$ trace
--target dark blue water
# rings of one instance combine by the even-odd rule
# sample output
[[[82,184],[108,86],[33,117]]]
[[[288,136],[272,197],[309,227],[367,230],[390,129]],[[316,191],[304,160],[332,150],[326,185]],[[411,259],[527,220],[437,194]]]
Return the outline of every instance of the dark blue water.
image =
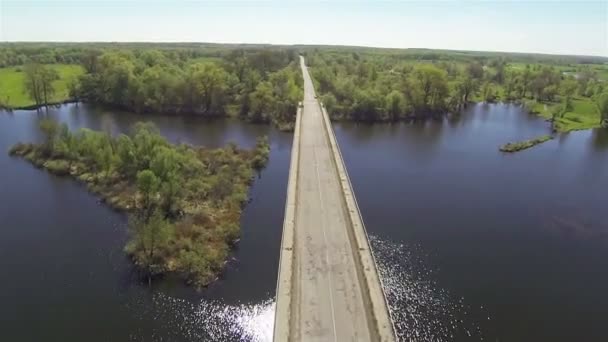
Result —
[[[271,332],[272,316],[272,301],[275,289],[292,135],[274,130],[267,126],[245,124],[237,121],[203,121],[199,119],[162,116],[142,116],[81,105],[67,105],[41,115],[33,111],[18,111],[0,114],[0,205],[0,267],[4,275],[0,287],[0,332],[6,341],[166,341],[221,340],[264,337]],[[221,279],[202,292],[193,291],[175,280],[156,283],[152,289],[139,282],[133,268],[122,251],[126,238],[126,216],[101,205],[95,196],[87,192],[85,187],[67,178],[60,178],[37,169],[21,159],[9,157],[6,152],[17,141],[38,141],[40,137],[37,126],[40,119],[48,116],[67,123],[72,130],[83,127],[115,133],[128,131],[134,122],[144,119],[154,122],[165,136],[172,141],[215,147],[234,142],[243,147],[252,147],[259,136],[268,135],[271,143],[270,161],[250,190],[251,201],[243,212],[241,239]]]
[[[456,118],[423,123],[369,126],[338,122],[334,126],[383,277],[399,335],[407,341],[604,341],[608,312],[608,227],[603,215],[608,184],[608,130],[576,131],[525,151],[509,155],[498,152],[498,147],[506,142],[530,138],[550,132],[548,124],[509,105],[478,105]],[[117,133],[127,131],[132,123],[144,119],[154,121],[169,140],[218,147],[232,140],[243,147],[252,146],[258,136],[268,134],[271,142],[270,163],[254,183],[242,219],[242,237],[221,279],[200,293],[172,280],[158,282],[151,288],[139,282],[122,250],[126,237],[126,216],[108,209],[76,182],[47,174],[23,161],[0,152],[0,268],[3,276],[0,285],[0,330],[7,341],[192,341],[271,340],[273,305],[292,135],[263,126],[228,120],[205,121],[195,118],[152,115],[144,116],[87,106],[66,105],[47,114],[66,123],[72,128],[85,127]],[[37,125],[43,115],[29,110],[0,114],[0,151],[5,151],[15,142],[40,140]]]
[[[569,133],[528,150],[513,154],[503,154],[497,150],[500,145],[549,133],[549,124],[537,118],[520,112],[519,107],[506,105],[476,105],[458,118],[437,122],[409,124],[365,126],[346,123],[335,125],[336,132],[368,231],[376,237],[376,252],[385,265],[393,295],[402,336],[415,341],[554,341],[605,341],[608,320],[608,222],[605,218],[608,183],[608,130],[594,130]]]

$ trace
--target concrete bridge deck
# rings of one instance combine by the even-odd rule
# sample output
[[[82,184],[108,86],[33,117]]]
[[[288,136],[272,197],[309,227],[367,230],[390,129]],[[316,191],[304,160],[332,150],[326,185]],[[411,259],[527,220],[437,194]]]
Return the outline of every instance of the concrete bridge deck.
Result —
[[[391,341],[395,339],[392,323],[377,270],[348,176],[327,114],[315,97],[314,87],[302,57],[301,64],[304,80],[304,94],[303,107],[298,110],[289,179],[277,293],[277,304],[274,334],[274,341]]]

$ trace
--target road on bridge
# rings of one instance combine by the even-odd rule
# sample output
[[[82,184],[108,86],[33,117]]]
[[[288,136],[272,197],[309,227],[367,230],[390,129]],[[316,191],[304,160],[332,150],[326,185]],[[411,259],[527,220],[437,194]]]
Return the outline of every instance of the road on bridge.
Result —
[[[352,234],[352,228],[341,182],[323,114],[316,98],[313,85],[303,58],[300,58],[304,81],[304,92],[303,107],[300,118],[299,137],[295,135],[294,140],[299,138],[299,158],[297,174],[297,190],[295,196],[295,212],[293,228],[294,243],[289,312],[289,318],[277,316],[278,325],[282,319],[289,321],[288,339],[294,341],[361,341],[392,340],[384,338],[378,332],[376,319],[369,301],[368,287],[357,267],[361,267]],[[283,341],[286,336],[277,336],[275,331],[275,341]]]

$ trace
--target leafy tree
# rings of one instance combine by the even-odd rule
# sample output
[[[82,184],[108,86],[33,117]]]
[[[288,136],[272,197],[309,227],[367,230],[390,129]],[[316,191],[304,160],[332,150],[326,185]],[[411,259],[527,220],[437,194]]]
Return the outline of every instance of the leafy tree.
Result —
[[[24,77],[25,88],[28,94],[38,107],[43,105],[48,106],[50,100],[55,93],[55,89],[53,85],[53,82],[58,79],[58,74],[54,69],[37,63],[30,63],[25,68],[25,79]]]
[[[60,128],[58,124],[55,120],[45,118],[40,121],[39,126],[44,136],[45,140],[44,147],[46,152],[50,154],[53,150],[54,144],[55,141]]]
[[[598,109],[600,113],[600,118],[601,122],[604,126],[608,125],[608,92],[605,92],[598,97],[597,103]]]
[[[202,98],[203,110],[205,113],[209,113],[213,112],[218,113],[223,113],[224,109],[225,81],[226,83],[227,76],[226,72],[214,64],[206,63],[193,66],[193,77],[195,86]]]
[[[129,222],[129,226],[132,237],[131,243],[127,248],[135,258],[138,265],[146,270],[148,274],[148,282],[151,283],[151,277],[164,271],[164,261],[161,257],[160,253],[166,248],[173,235],[173,231],[168,223],[159,211],[153,211],[148,218],[144,218],[137,216],[133,216]]]
[[[422,97],[422,110],[431,111],[437,111],[445,108],[445,99],[449,93],[448,90],[447,77],[446,72],[432,65],[424,65],[415,69],[413,77],[413,86],[418,88]]]
[[[336,97],[331,93],[330,93],[323,95],[322,100],[322,101],[328,113],[331,114],[333,113],[336,107],[337,103]]]
[[[386,105],[387,111],[391,120],[394,121],[398,120],[401,115],[405,110],[405,98],[403,94],[395,90],[394,90],[386,96]]]
[[[482,79],[484,75],[484,69],[482,64],[478,62],[472,62],[467,65],[467,72],[468,76],[474,79]]]
[[[160,186],[160,181],[156,175],[150,170],[146,169],[137,173],[137,189],[141,196],[141,209],[139,215],[145,224],[146,224],[156,208],[156,202],[157,196]]]
[[[484,83],[481,90],[484,101],[489,103],[494,101],[495,99],[495,93],[492,84],[489,82],[484,82]]]
[[[575,94],[578,85],[575,79],[570,78],[561,82],[560,87],[560,91],[561,95],[572,98]]]
[[[256,88],[254,92],[250,94],[250,99],[249,101],[251,106],[250,117],[253,122],[262,122],[267,121],[271,109],[274,105],[275,100],[272,91],[272,85],[268,82],[261,82]]]

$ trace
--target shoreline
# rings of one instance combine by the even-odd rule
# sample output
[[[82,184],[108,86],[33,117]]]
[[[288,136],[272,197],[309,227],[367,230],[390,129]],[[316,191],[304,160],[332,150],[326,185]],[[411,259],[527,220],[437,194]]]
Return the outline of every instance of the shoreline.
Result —
[[[160,186],[158,192],[143,193],[139,185],[139,173],[136,178],[117,169],[102,170],[91,164],[88,155],[63,154],[58,150],[43,144],[19,143],[12,146],[7,154],[26,160],[37,168],[60,177],[65,177],[82,184],[103,203],[114,210],[126,213],[129,217],[129,229],[130,237],[123,249],[134,264],[149,280],[161,276],[175,275],[197,289],[204,288],[219,278],[241,233],[240,221],[243,209],[249,201],[248,193],[255,179],[255,171],[259,172],[267,163],[269,148],[264,142],[251,149],[241,149],[231,145],[223,148],[211,149],[189,145],[165,145],[170,149],[193,158],[185,172],[192,175],[188,180],[174,186],[186,189],[175,200],[168,211],[158,212],[167,235],[164,244],[156,245],[157,252],[152,256],[143,241],[150,237],[137,226],[131,226],[149,207],[149,201],[159,202],[153,206],[160,211],[166,198]],[[217,171],[209,173],[205,167],[209,163],[216,163]],[[230,179],[231,186],[215,182],[218,178]],[[208,184],[209,190],[200,189],[199,184]],[[223,166],[231,166],[232,171],[227,172]],[[86,140],[86,133],[79,133],[81,138]]]

